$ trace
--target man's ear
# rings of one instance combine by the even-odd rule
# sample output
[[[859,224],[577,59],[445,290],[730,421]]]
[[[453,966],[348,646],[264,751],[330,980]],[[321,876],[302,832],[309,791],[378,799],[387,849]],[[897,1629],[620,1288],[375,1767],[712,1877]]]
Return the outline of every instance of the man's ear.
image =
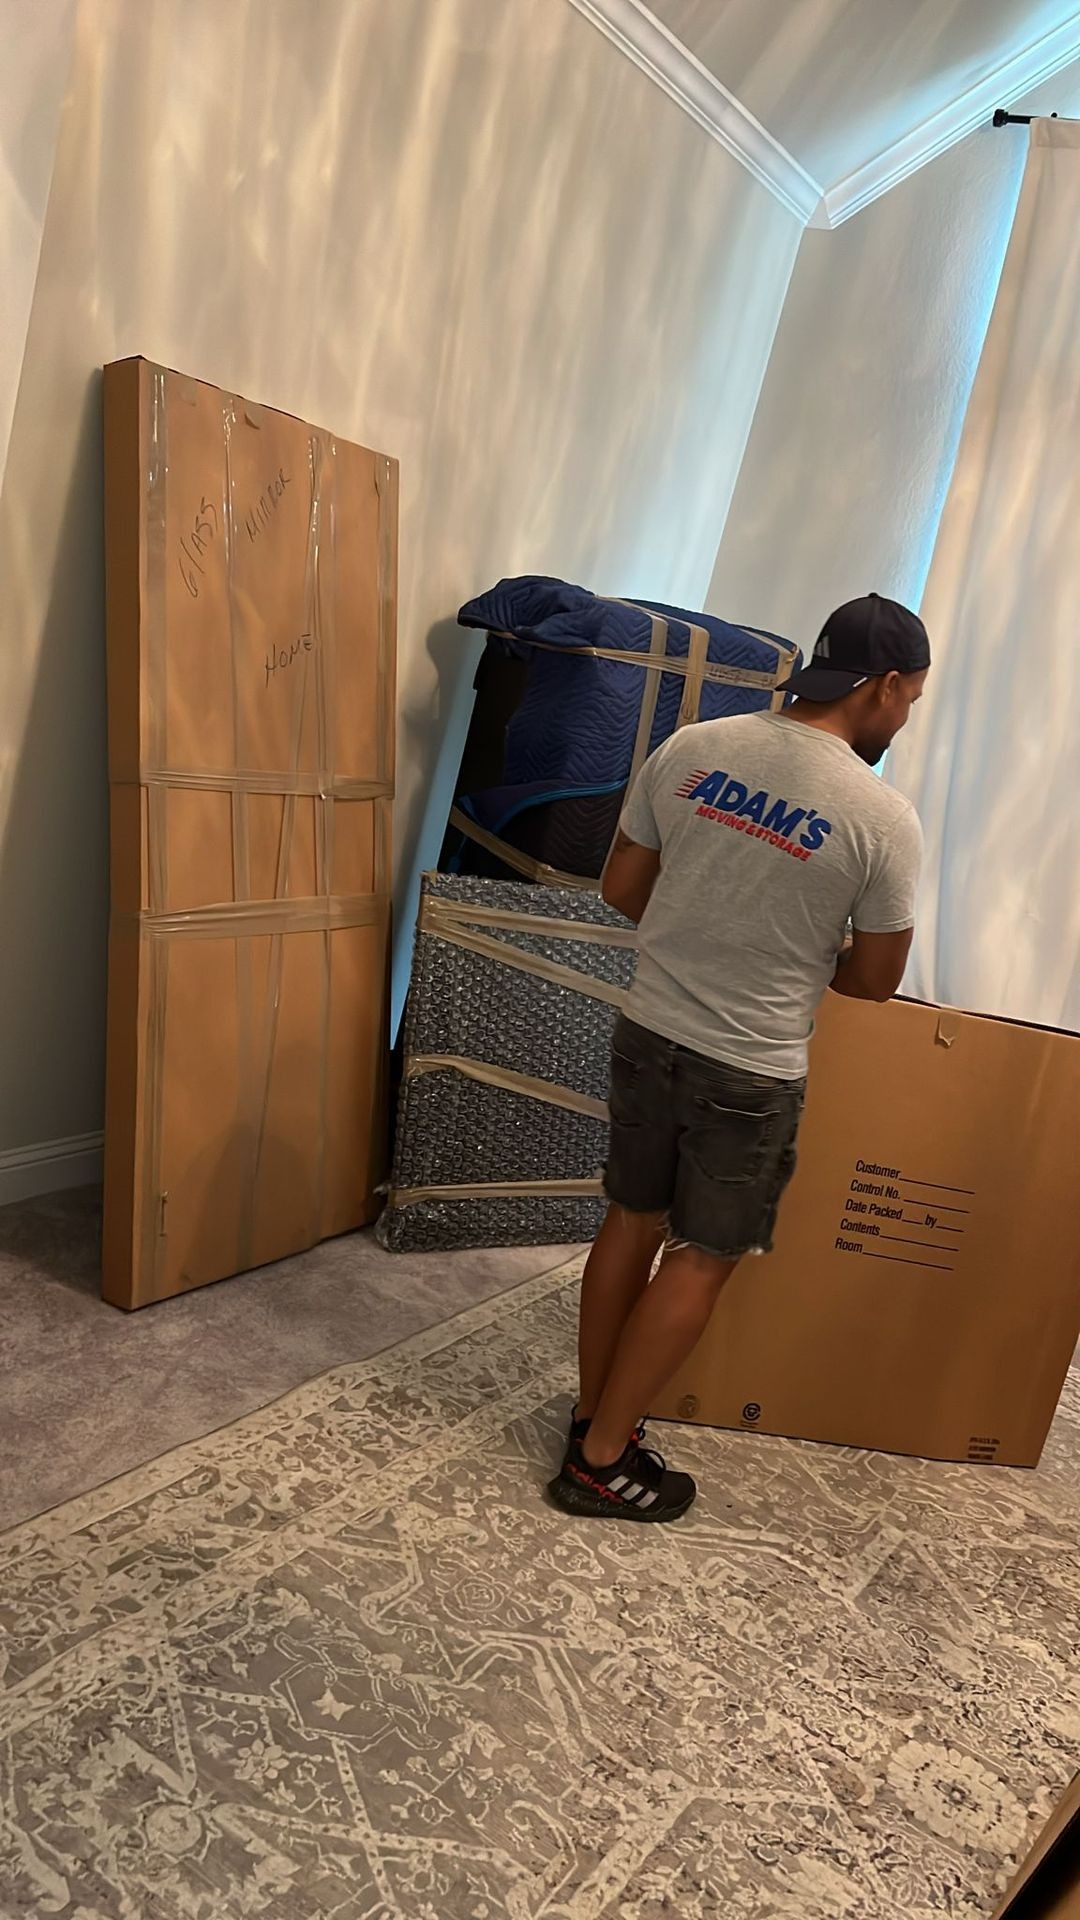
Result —
[[[878,694],[879,702],[883,705],[889,704],[896,695],[901,679],[900,673],[895,670],[891,670],[878,681]]]

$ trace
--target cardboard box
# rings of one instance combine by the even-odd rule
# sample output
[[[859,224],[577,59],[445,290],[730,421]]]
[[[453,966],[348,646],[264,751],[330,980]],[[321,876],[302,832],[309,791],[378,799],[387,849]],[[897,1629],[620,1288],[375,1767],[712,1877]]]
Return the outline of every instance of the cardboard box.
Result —
[[[294,1252],[375,1217],[374,1189],[384,1173],[391,806],[393,771],[397,471],[391,459],[138,358],[105,369],[105,416],[111,891],[105,1178],[104,1297],[133,1308]]]
[[[1076,1197],[1080,1108],[1080,1037],[903,1001],[877,1006],[828,994],[815,1035],[798,1171],[783,1203],[773,1254],[744,1261],[723,1293],[707,1333],[654,1412],[664,1417],[946,1459],[1026,1466],[1037,1464],[1080,1330],[1080,1213]]]
[[[1080,1775],[1077,1775],[1012,1883],[1003,1902],[995,1911],[993,1920],[1080,1920]]]

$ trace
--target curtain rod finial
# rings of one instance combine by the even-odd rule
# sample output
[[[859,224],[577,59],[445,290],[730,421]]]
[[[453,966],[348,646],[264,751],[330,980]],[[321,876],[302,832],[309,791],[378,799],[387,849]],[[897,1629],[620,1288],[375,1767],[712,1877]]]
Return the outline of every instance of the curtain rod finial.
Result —
[[[998,108],[994,113],[992,121],[993,128],[1001,128],[1011,125],[1030,125],[1033,119],[1046,116],[1037,116],[1022,114],[1013,114],[1004,108]],[[1053,112],[1048,117],[1055,120],[1059,117],[1057,112]]]

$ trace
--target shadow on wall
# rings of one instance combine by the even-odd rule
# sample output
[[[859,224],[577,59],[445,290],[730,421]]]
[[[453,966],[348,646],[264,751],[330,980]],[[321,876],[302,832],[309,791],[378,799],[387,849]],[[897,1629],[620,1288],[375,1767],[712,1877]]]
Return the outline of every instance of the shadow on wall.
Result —
[[[35,658],[32,694],[20,732],[15,702],[4,699],[3,714],[13,764],[4,770],[11,787],[0,842],[0,1061],[0,1149],[93,1132],[101,1126],[107,917],[107,789],[102,502],[102,377],[95,371],[86,384],[72,465],[56,475],[56,541],[40,632],[33,635]],[[43,561],[34,550],[28,501],[11,482],[21,464],[12,459],[0,504],[0,572],[6,583],[6,624],[33,599],[27,575]],[[6,669],[16,672],[29,635],[8,630],[3,645]],[[28,1008],[48,1007],[48,1021],[29,1023]],[[71,1061],[79,1062],[78,1081],[71,1083]]]

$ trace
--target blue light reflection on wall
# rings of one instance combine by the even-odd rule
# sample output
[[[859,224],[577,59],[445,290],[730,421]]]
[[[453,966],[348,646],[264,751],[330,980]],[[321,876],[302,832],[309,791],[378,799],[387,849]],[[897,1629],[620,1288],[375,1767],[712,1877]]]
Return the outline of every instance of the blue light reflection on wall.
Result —
[[[983,255],[983,275],[972,287],[966,316],[968,365],[965,379],[957,384],[945,453],[940,463],[934,489],[929,496],[921,546],[911,560],[910,605],[920,609],[929,578],[940,525],[954,473],[968,407],[999,288],[1021,188],[1028,147],[1022,129],[1015,129],[1016,139],[1009,190],[1000,194],[998,205],[999,216]],[[885,771],[889,756],[887,751],[873,770],[880,777]],[[1012,137],[1003,130],[1002,137]]]

